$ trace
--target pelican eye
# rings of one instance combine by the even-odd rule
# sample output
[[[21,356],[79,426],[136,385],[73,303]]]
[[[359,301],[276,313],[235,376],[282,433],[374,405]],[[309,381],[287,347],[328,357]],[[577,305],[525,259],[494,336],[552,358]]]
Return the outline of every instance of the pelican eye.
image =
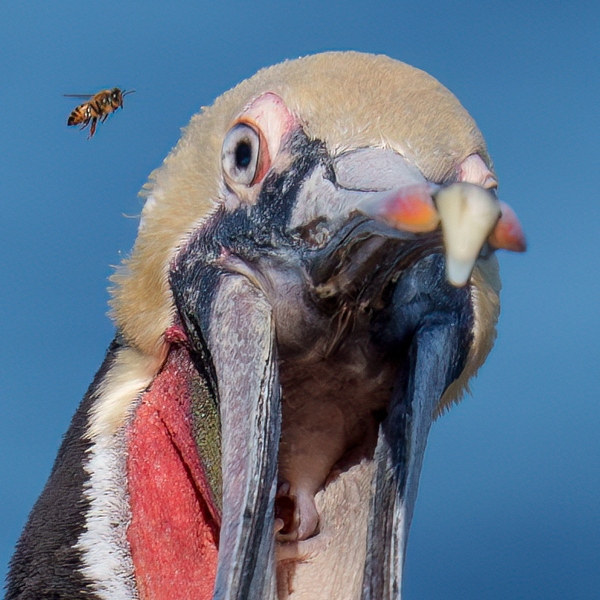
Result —
[[[250,165],[252,158],[252,147],[249,142],[244,141],[240,141],[235,149],[235,164],[238,169],[246,169]]]
[[[222,164],[225,176],[232,182],[240,184],[249,185],[253,184],[256,176],[259,163],[260,145],[260,137],[256,130],[248,124],[242,123],[238,123],[227,134],[224,141],[222,151]]]

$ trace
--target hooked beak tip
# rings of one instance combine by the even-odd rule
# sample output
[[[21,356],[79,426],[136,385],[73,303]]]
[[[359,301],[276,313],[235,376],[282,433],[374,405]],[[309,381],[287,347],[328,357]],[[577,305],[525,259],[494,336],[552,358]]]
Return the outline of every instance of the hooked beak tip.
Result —
[[[462,261],[451,257],[447,257],[446,262],[446,277],[449,283],[455,287],[463,287],[469,279],[474,265],[474,261],[466,260]]]
[[[527,242],[521,225],[515,212],[507,203],[500,201],[501,211],[500,219],[489,237],[489,242],[491,246],[497,249],[503,249],[514,252],[522,253],[527,250]]]
[[[427,233],[436,229],[439,224],[439,216],[433,203],[429,186],[417,184],[399,188],[388,192],[379,192],[369,198],[361,207],[361,211],[374,218],[385,222],[392,227],[399,230],[414,233]]]
[[[451,185],[439,191],[435,199],[440,218],[446,254],[446,271],[449,282],[456,287],[460,287],[466,284],[483,246],[498,222],[501,212],[500,203],[494,195],[487,190],[477,185],[463,182]]]

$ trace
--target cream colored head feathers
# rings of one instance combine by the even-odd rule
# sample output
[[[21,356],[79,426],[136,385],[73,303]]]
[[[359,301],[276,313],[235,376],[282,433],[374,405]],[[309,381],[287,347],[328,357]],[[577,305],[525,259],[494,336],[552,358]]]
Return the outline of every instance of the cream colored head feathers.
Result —
[[[160,168],[154,172],[144,191],[148,198],[143,210],[138,237],[131,257],[123,262],[113,277],[112,304],[115,322],[129,343],[143,353],[159,358],[164,352],[163,334],[172,322],[174,309],[168,283],[169,266],[178,249],[219,202],[221,185],[221,146],[231,122],[254,98],[267,91],[278,94],[297,118],[310,138],[322,140],[332,154],[359,147],[374,146],[394,149],[418,167],[427,179],[438,183],[452,177],[461,161],[477,152],[489,163],[483,138],[472,118],[448,90],[424,72],[387,57],[350,52],[320,54],[286,62],[263,70],[218,98],[213,105],[193,117],[179,142]]]

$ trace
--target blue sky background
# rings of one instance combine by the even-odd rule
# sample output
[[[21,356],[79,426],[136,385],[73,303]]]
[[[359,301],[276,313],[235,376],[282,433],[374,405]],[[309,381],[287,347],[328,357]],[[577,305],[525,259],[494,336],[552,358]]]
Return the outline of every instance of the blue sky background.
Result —
[[[4,573],[16,539],[48,475],[63,433],[102,359],[113,332],[107,312],[107,277],[133,244],[141,203],[136,193],[179,138],[180,129],[199,108],[261,67],[323,50],[351,49],[387,54],[430,72],[457,95],[484,132],[501,181],[500,196],[516,209],[531,245],[526,256],[502,254],[503,308],[496,347],[472,388],[474,394],[433,426],[410,542],[405,585],[405,599],[593,599],[600,588],[600,538],[599,267],[600,208],[597,179],[600,162],[600,3],[590,2],[375,1],[221,2],[83,2],[6,1],[0,19],[0,274],[0,576]],[[112,85],[138,91],[125,99],[125,108],[99,127],[94,140],[65,124],[74,102],[63,93],[91,93]]]

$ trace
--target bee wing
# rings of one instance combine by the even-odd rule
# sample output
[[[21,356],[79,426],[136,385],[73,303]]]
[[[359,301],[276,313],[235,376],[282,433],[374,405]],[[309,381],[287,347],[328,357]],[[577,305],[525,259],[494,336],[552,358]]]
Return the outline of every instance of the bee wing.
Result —
[[[92,98],[94,94],[63,94],[63,97],[78,98],[84,99],[88,99]]]

